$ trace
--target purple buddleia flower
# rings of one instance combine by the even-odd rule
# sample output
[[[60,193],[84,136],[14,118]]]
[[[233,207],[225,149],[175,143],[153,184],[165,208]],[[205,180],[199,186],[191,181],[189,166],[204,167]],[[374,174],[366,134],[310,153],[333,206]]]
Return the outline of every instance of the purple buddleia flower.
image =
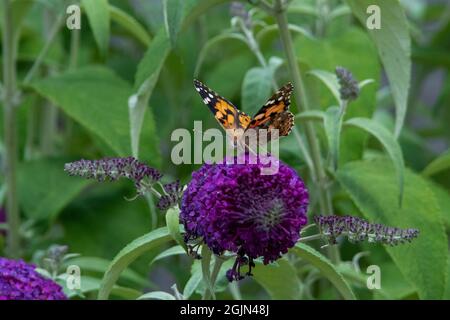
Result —
[[[179,181],[177,179],[176,181],[162,185],[165,192],[160,198],[157,204],[158,209],[163,210],[163,211],[167,210],[171,207],[177,205],[182,195],[182,187]]]
[[[63,300],[67,299],[62,290],[61,286],[50,279],[46,279],[42,275],[35,271],[35,266],[21,261],[11,260],[1,257],[0,258],[0,300]]]
[[[295,170],[278,160],[270,156],[260,156],[256,159],[251,155],[241,155],[234,159],[233,164],[206,164],[192,174],[192,179],[183,195],[180,218],[186,230],[185,238],[187,242],[197,238],[202,239],[215,254],[219,255],[227,250],[237,254],[236,261],[232,269],[227,272],[227,276],[230,281],[242,279],[240,266],[249,264],[249,275],[254,264],[253,260],[262,256],[264,264],[277,260],[299,240],[299,232],[307,221],[306,213],[308,205],[308,192],[301,178],[296,174]],[[268,175],[260,174],[264,163],[269,163],[268,158],[273,162],[277,162],[279,170],[276,174]],[[246,164],[239,164],[244,162],[241,157],[245,157]]]
[[[343,67],[336,67],[335,72],[340,86],[339,90],[340,94],[342,100],[355,100],[359,95],[360,88],[358,82],[354,78],[352,73],[347,69]]]
[[[315,222],[319,228],[322,235],[329,240],[330,243],[335,244],[338,237],[342,235],[347,237],[352,242],[359,242],[367,240],[369,242],[377,242],[392,246],[398,245],[406,242],[410,242],[419,235],[419,230],[411,228],[407,229],[402,229],[395,227],[391,227],[375,223],[370,223],[362,218],[350,216],[338,216],[334,215],[330,216],[319,216],[314,217]]]
[[[95,179],[99,181],[104,181],[108,180],[113,181],[123,177],[134,181],[138,194],[141,195],[148,191],[154,183],[160,180],[162,176],[160,172],[153,168],[152,168],[132,157],[128,157],[126,158],[106,158],[98,160],[81,160],[74,162],[65,164],[64,170],[71,175],[75,175],[90,179]]]

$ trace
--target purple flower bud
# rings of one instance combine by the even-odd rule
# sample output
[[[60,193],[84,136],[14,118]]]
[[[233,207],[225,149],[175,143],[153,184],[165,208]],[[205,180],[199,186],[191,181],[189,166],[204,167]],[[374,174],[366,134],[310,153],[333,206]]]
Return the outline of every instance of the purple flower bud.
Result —
[[[355,100],[359,95],[359,91],[360,91],[358,83],[354,78],[351,72],[347,69],[343,67],[336,67],[335,71],[339,82],[340,87],[339,91],[342,100],[349,100],[347,101]]]
[[[390,227],[380,224],[370,223],[362,218],[350,216],[338,216],[334,215],[330,216],[319,216],[314,217],[315,222],[319,228],[322,235],[329,240],[330,243],[335,244],[337,237],[342,235],[347,237],[350,242],[359,242],[367,240],[369,242],[377,242],[393,246],[407,242],[410,242],[419,235],[419,230],[410,228],[408,229],[402,229],[395,227]]]
[[[141,195],[148,191],[154,183],[160,180],[163,175],[155,169],[150,167],[145,164],[140,162],[133,157],[128,157],[126,158],[106,158],[98,160],[81,160],[74,162],[65,164],[65,168],[64,170],[73,176],[76,175],[89,179],[95,179],[98,181],[114,181],[123,177],[134,181],[138,194]]]
[[[27,264],[21,260],[17,261],[0,257],[0,300],[63,300],[67,299],[62,290],[61,286],[49,279],[45,278],[36,271],[34,265]]]
[[[248,29],[251,28],[252,24],[251,18],[249,13],[245,8],[245,6],[241,3],[236,1],[231,3],[230,8],[230,13],[232,17],[237,17],[241,18],[244,23],[244,24]]]
[[[308,204],[308,192],[303,182],[294,170],[277,159],[271,157],[270,161],[275,161],[279,162],[278,173],[271,175],[261,175],[262,163],[270,163],[267,159],[262,160],[260,155],[257,161],[247,161],[253,155],[246,155],[244,161],[240,159],[241,155],[234,159],[234,164],[226,164],[204,165],[192,175],[192,179],[183,195],[180,216],[180,220],[184,225],[186,232],[185,239],[201,238],[215,254],[219,255],[226,251],[237,253],[235,265],[227,274],[228,279],[235,280],[241,279],[240,266],[248,264],[250,269],[254,266],[253,260],[261,256],[265,264],[276,260],[297,242],[301,228],[307,223],[306,213]]]
[[[162,195],[157,204],[157,206],[159,209],[164,211],[169,209],[169,208],[174,206],[177,205],[182,195],[182,187],[179,181],[178,180],[164,185],[163,186],[164,189],[167,194]]]

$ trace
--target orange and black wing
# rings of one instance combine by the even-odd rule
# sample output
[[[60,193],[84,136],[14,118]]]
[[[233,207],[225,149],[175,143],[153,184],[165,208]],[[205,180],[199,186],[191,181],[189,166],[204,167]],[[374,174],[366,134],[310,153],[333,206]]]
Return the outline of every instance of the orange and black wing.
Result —
[[[225,129],[245,129],[249,125],[250,121],[250,117],[244,113],[240,111],[230,102],[216,93],[201,82],[197,80],[194,80],[194,85],[204,102],[209,108],[214,115],[217,120],[221,125]]]
[[[294,124],[294,115],[289,111],[290,103],[290,99],[293,89],[292,83],[288,83],[277,91],[255,115],[248,126],[248,128],[259,129],[265,129],[269,130],[274,129],[279,129],[279,136],[287,136],[290,132]]]

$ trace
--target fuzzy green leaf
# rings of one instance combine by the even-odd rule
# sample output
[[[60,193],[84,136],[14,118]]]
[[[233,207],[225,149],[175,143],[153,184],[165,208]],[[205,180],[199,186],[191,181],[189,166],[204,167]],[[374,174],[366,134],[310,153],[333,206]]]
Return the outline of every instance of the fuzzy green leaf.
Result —
[[[401,228],[419,228],[419,237],[410,243],[392,247],[386,246],[387,251],[406,279],[418,290],[419,296],[423,299],[441,299],[443,295],[447,273],[447,258],[448,254],[447,237],[445,233],[439,206],[433,193],[424,179],[408,170],[405,171],[405,186],[403,206],[398,208],[398,199],[396,195],[395,170],[390,161],[384,160],[373,161],[361,161],[349,163],[339,169],[336,176],[339,182],[344,188],[363,215],[372,222],[380,223]]]
[[[447,151],[435,159],[429,164],[427,166],[423,171],[422,174],[425,176],[429,177],[434,175],[440,172],[450,169],[450,151]]]
[[[407,109],[408,96],[411,74],[411,42],[409,32],[409,25],[403,8],[398,0],[346,0],[353,13],[365,27],[368,20],[373,13],[367,13],[369,6],[376,5],[379,9],[381,22],[380,29],[373,29],[365,28],[368,32],[377,47],[379,55],[387,75],[396,106],[395,136],[398,137],[402,128]]]
[[[324,256],[319,252],[311,247],[307,245],[302,243],[298,243],[293,250],[293,252],[310,263],[318,269],[335,287],[346,300],[356,300],[355,296],[349,285],[333,264]]]
[[[99,137],[119,156],[127,156],[131,155],[129,122],[127,120],[127,101],[132,92],[129,84],[120,78],[109,69],[99,66],[82,68],[56,76],[38,80],[32,82],[31,87],[54,104],[62,109],[69,116]],[[146,142],[141,145],[144,150],[142,160],[148,160],[154,165],[158,165],[160,161],[160,156],[153,114],[149,111],[142,120],[145,125]]]
[[[119,8],[109,4],[109,9],[111,20],[122,26],[126,30],[143,44],[143,45],[148,46],[150,45],[151,39],[147,31],[135,18]]]
[[[272,88],[272,78],[273,74],[269,68],[255,67],[248,70],[244,78],[242,85],[242,110],[251,115],[255,115],[258,110],[262,107],[269,98],[271,94]]]
[[[110,31],[110,12],[108,2],[107,0],[82,0],[82,5],[85,11],[89,21],[91,28],[100,51],[102,55],[106,54],[109,45]]]
[[[402,151],[398,143],[393,135],[383,126],[379,123],[371,119],[363,118],[353,118],[345,122],[345,125],[357,127],[369,133],[379,141],[383,146],[387,152],[391,159],[396,169],[397,182],[399,190],[398,194],[399,196],[399,204],[401,205],[403,197],[404,179],[404,163],[403,158]]]
[[[299,298],[300,294],[300,287],[301,285],[296,273],[294,266],[288,261],[284,259],[279,259],[276,263],[265,265],[259,262],[252,271],[254,275],[253,278],[257,282],[265,289],[272,299],[279,300],[294,300]]]
[[[86,187],[90,182],[84,179],[69,176],[64,170],[64,160],[58,159],[51,160],[43,159],[23,163],[19,165],[18,172],[18,189],[20,204],[28,218],[37,219],[54,219],[60,211]]]
[[[102,280],[98,295],[98,300],[103,300],[108,299],[112,288],[118,279],[123,270],[124,270],[136,259],[144,253],[152,249],[170,241],[172,238],[167,228],[163,227],[155,230],[143,236],[136,239],[130,243],[119,252],[113,260],[106,271]]]

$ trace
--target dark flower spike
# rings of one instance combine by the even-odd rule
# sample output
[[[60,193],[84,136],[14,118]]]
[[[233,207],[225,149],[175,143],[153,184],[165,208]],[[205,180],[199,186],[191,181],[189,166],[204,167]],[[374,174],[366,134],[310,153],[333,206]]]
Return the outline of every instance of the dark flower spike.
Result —
[[[342,100],[346,100],[348,101],[355,100],[359,95],[360,89],[358,83],[349,70],[343,67],[336,67],[335,71],[337,76],[340,87],[339,91]]]
[[[298,241],[301,228],[307,223],[306,213],[308,204],[308,192],[302,180],[293,169],[271,156],[256,156],[247,154],[238,156],[224,163],[215,165],[205,164],[197,171],[193,173],[192,179],[183,195],[180,215],[180,219],[186,229],[185,240],[191,241],[196,238],[201,238],[216,255],[220,255],[227,251],[237,254],[235,264],[232,269],[227,272],[227,276],[230,281],[240,279],[244,276],[240,273],[241,266],[249,265],[248,275],[254,266],[253,260],[262,256],[263,263],[267,264],[276,260]],[[261,175],[261,169],[270,161],[278,163],[278,172],[272,175]]]
[[[410,242],[419,235],[419,230],[410,228],[408,229],[402,229],[395,227],[391,227],[375,223],[370,223],[367,221],[358,217],[348,216],[315,216],[314,218],[315,222],[319,228],[321,234],[328,239],[331,244],[335,244],[338,236],[347,236],[350,242],[360,242],[366,240],[371,243],[376,242],[392,246],[408,242]]]
[[[159,209],[164,211],[178,204],[181,198],[182,194],[182,187],[179,181],[177,179],[176,181],[166,184],[162,186],[165,192],[160,198],[157,204],[157,206]]]
[[[144,164],[133,157],[129,157],[125,158],[106,158],[98,160],[81,160],[74,162],[65,164],[64,170],[73,176],[77,175],[89,179],[94,179],[101,182],[104,181],[114,181],[120,178],[127,178],[134,181],[138,195],[141,195],[150,190],[153,184],[161,179],[162,175],[159,171]]]
[[[8,259],[0,257],[0,300],[63,300],[67,299],[63,292],[62,287],[52,280],[44,278],[42,275],[35,271],[35,266],[26,263],[20,260],[18,261]]]

